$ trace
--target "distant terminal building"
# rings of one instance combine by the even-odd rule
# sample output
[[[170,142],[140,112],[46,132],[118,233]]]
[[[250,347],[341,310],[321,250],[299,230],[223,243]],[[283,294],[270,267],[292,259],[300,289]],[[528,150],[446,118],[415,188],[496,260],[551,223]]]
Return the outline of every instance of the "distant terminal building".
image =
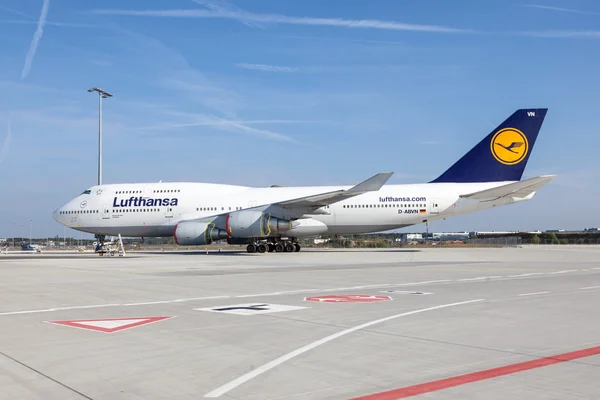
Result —
[[[432,233],[403,233],[399,239],[399,241],[405,242],[418,241],[447,241],[462,240],[466,240],[470,238],[469,232],[434,232]]]
[[[529,234],[533,235],[542,233],[543,232],[538,230],[536,231],[474,231],[470,232],[470,238],[482,237],[491,236],[504,236],[520,234]]]

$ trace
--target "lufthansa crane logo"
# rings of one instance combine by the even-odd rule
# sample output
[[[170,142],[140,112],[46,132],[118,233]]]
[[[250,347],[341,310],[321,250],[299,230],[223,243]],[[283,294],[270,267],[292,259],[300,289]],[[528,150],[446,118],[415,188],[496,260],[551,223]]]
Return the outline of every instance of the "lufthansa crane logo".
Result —
[[[505,165],[515,165],[521,162],[525,158],[528,153],[528,141],[525,135],[519,130],[515,128],[504,128],[496,133],[493,137],[490,144],[492,154],[496,160]]]

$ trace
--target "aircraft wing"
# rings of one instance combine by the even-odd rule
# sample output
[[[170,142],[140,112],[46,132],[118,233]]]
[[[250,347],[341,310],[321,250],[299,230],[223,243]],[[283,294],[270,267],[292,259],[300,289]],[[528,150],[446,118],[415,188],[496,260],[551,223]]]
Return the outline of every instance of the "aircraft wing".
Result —
[[[377,174],[370,178],[346,190],[339,190],[320,193],[308,196],[259,205],[245,209],[243,211],[254,210],[266,211],[279,218],[294,219],[299,218],[320,208],[356,196],[373,191],[378,191],[387,181],[394,172],[385,172]],[[191,216],[181,220],[188,220],[219,221],[218,226],[224,226],[225,217],[233,211],[197,218]]]
[[[544,175],[513,183],[508,184],[493,188],[467,194],[460,195],[461,198],[467,198],[481,200],[495,200],[507,196],[519,198],[524,198],[529,196],[536,192],[540,188],[548,183],[556,177],[556,175]]]
[[[288,209],[296,208],[301,209],[315,209],[332,204],[362,194],[373,191],[378,191],[387,181],[394,172],[383,172],[385,173],[380,173],[346,190],[340,190],[322,193],[278,202],[272,204]]]

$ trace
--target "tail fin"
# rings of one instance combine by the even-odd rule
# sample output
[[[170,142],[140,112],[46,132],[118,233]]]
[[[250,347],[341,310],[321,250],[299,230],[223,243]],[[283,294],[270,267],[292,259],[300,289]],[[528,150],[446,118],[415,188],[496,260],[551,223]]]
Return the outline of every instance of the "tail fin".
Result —
[[[516,181],[520,180],[547,112],[547,108],[540,109],[520,109],[515,112],[446,171],[430,183],[447,182],[481,182]]]

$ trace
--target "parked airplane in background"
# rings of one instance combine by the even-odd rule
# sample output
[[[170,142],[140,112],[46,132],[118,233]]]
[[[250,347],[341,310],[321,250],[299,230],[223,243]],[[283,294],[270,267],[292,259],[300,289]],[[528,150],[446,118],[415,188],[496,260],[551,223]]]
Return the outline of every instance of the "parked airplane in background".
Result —
[[[203,245],[225,239],[231,244],[247,244],[247,252],[291,252],[300,250],[299,238],[321,235],[356,234],[391,230],[532,199],[539,188],[551,181],[556,176],[548,175],[520,180],[548,109],[520,109],[515,112],[439,177],[428,183],[420,184],[384,185],[393,173],[380,173],[355,186],[269,187],[264,188],[204,183],[176,182],[166,183],[108,184],[91,187],[57,210],[52,217],[67,227],[94,234],[102,243],[107,235],[119,235],[131,237],[160,237],[173,236],[179,245]]]

